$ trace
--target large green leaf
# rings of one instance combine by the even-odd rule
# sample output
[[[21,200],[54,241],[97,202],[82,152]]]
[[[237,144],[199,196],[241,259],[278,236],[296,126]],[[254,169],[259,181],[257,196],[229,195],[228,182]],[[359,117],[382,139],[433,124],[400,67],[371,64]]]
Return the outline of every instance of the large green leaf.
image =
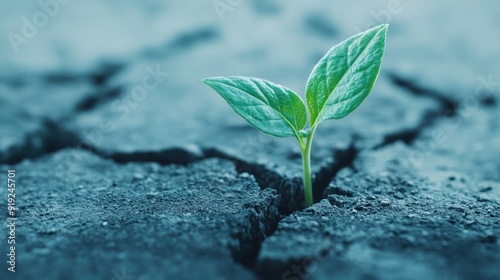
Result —
[[[310,115],[310,125],[313,126],[323,121],[343,118],[359,106],[372,89],[380,70],[381,63],[385,48],[386,34],[388,25],[381,25],[350,38],[333,47],[318,63],[314,68],[307,83],[306,92],[306,100]]]
[[[306,109],[304,103],[298,95],[289,89],[262,79],[243,77],[236,77],[218,77],[203,79],[202,81],[211,87],[222,96],[233,109],[237,113],[255,127],[264,132],[279,137],[295,136],[305,125],[307,121]]]

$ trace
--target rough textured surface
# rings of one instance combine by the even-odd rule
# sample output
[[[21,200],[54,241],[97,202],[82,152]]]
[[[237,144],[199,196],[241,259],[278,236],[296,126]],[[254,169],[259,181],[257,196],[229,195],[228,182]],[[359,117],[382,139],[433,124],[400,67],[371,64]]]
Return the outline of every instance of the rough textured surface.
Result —
[[[427,172],[428,178],[418,170],[407,168],[401,158],[414,152],[400,143],[375,151],[367,151],[360,154],[351,168],[343,169],[325,191],[326,199],[310,208],[293,214],[281,221],[275,234],[265,241],[258,259],[257,269],[262,276],[273,275],[267,279],[277,279],[285,274],[288,280],[310,271],[312,279],[329,279],[337,277],[347,279],[444,279],[475,279],[497,279],[500,275],[500,268],[496,265],[500,260],[500,185],[496,182],[473,180],[459,172],[454,172],[452,167],[448,170],[434,170],[435,174]]]
[[[437,118],[431,124],[420,129],[410,142],[410,146],[401,141],[372,150],[365,150],[358,153],[351,167],[341,170],[327,188],[324,194],[325,200],[311,208],[285,218],[280,224],[275,234],[264,242],[257,264],[256,269],[263,278],[276,279],[283,276],[287,279],[302,279],[310,274],[313,279],[329,279],[337,277],[345,279],[444,279],[498,279],[500,271],[496,264],[500,261],[500,219],[498,215],[500,208],[499,162],[498,135],[498,107],[477,103],[473,106],[460,106],[454,116]]]
[[[39,275],[52,279],[102,279],[115,277],[115,273],[123,273],[144,279],[155,278],[157,274],[169,279],[199,279],[207,275],[214,279],[255,279],[252,273],[234,260],[244,263],[254,258],[260,243],[277,223],[279,198],[274,190],[268,189],[261,191],[252,176],[246,173],[237,174],[232,163],[228,161],[213,159],[204,161],[184,167],[173,165],[162,167],[155,163],[117,165],[90,154],[81,154],[75,162],[75,150],[64,150],[53,155],[33,162],[27,161],[13,167],[20,178],[17,196],[23,198],[19,203],[17,248],[19,267],[17,276],[23,279],[38,279]],[[64,173],[56,173],[53,166],[65,165]],[[1,270],[2,278],[6,276],[8,272]],[[2,189],[2,197],[7,195]]]
[[[5,36],[0,41],[0,179],[9,167],[19,170],[19,245],[18,266],[20,279],[133,279],[283,279],[399,279],[498,279],[499,254],[500,113],[499,108],[500,71],[498,3],[448,0],[390,1],[386,0],[320,1],[155,1],[73,1],[54,7],[46,25],[27,35],[27,41],[14,47],[9,38],[11,32],[23,35],[25,21],[47,10],[40,5],[52,0],[4,3],[0,12],[0,29]],[[316,205],[303,211],[300,151],[294,139],[275,139],[256,131],[236,115],[217,94],[200,82],[201,78],[225,75],[244,75],[268,79],[302,94],[308,75],[317,61],[331,46],[353,34],[382,23],[390,23],[386,53],[379,78],[372,93],[355,112],[341,120],[322,124],[315,137],[312,156]],[[6,188],[0,188],[0,197],[5,197]],[[0,244],[6,244],[2,232]]]

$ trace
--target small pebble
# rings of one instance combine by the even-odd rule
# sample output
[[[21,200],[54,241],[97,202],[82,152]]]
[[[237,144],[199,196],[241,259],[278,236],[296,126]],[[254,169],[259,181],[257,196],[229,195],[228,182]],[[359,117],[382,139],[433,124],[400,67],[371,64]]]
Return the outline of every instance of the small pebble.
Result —
[[[477,222],[474,220],[465,220],[464,223],[466,225],[471,225]]]
[[[384,199],[380,201],[380,204],[383,206],[389,206],[390,205],[390,201],[385,199]]]
[[[107,226],[108,225],[108,221],[107,223],[106,221],[102,223],[102,226]]]

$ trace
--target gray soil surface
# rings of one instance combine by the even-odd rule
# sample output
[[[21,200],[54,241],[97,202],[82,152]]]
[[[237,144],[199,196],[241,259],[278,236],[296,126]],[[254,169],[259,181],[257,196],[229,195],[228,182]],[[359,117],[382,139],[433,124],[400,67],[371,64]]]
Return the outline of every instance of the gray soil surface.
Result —
[[[304,276],[306,271],[312,272],[312,279],[398,279],[498,279],[500,275],[500,249],[498,245],[500,230],[500,186],[497,182],[478,182],[464,176],[462,172],[440,171],[428,178],[404,167],[400,158],[413,152],[403,145],[395,144],[376,151],[361,152],[352,167],[341,170],[325,191],[324,200],[310,208],[290,215],[281,221],[276,232],[264,242],[256,267],[260,275],[273,275],[274,279],[292,279]]]
[[[60,7],[50,22],[16,50],[7,38],[0,43],[0,181],[6,182],[6,169],[17,170],[17,274],[6,271],[7,230],[0,233],[1,279],[111,279],[115,280],[164,279],[286,279],[293,280],[366,279],[500,280],[500,69],[498,4],[457,1],[395,1],[349,1],[241,1],[220,15],[215,4],[239,1],[73,1]],[[343,119],[322,124],[315,135],[312,157],[315,205],[304,210],[300,150],[294,139],[276,139],[255,130],[230,109],[221,97],[199,81],[204,77],[227,75],[256,76],[284,85],[303,95],[304,85],[314,64],[332,45],[378,22],[391,23],[382,70],[372,93],[355,112]],[[42,8],[36,3],[11,3],[0,9],[0,31],[22,33],[22,17],[30,18]],[[7,188],[0,188],[0,209],[7,209]]]
[[[238,174],[233,163],[225,160],[209,159],[186,166],[170,165],[163,167],[155,163],[147,163],[118,165],[91,154],[81,154],[82,159],[75,164],[73,150],[64,150],[35,162],[25,162],[16,167],[16,172],[21,179],[18,183],[28,187],[20,189],[16,194],[24,200],[18,214],[18,275],[24,279],[39,279],[40,274],[49,279],[108,279],[124,273],[129,276],[151,278],[161,275],[166,279],[200,279],[207,275],[214,279],[257,279],[243,265],[246,260],[255,258],[261,242],[276,226],[279,216],[279,197],[275,191],[270,189],[261,190],[251,175],[244,173]],[[64,173],[55,173],[53,167],[64,162],[68,167]],[[149,269],[144,269],[144,263],[149,263]]]

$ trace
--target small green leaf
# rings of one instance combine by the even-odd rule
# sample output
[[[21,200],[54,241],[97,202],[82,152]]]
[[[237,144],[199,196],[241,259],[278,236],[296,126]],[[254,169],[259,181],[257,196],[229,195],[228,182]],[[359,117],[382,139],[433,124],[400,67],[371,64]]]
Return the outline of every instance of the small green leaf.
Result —
[[[372,89],[380,70],[381,63],[385,48],[386,34],[388,25],[381,25],[350,38],[333,47],[318,63],[313,69],[306,86],[306,99],[308,108],[310,115],[310,123],[311,127],[323,121],[343,118],[357,108],[366,97]]]
[[[281,137],[296,136],[300,130],[304,127],[307,121],[306,108],[301,98],[295,93],[289,89],[262,79],[243,77],[236,77],[218,77],[203,79],[202,81],[211,87],[222,96],[233,109],[237,113],[257,129],[274,136]]]

